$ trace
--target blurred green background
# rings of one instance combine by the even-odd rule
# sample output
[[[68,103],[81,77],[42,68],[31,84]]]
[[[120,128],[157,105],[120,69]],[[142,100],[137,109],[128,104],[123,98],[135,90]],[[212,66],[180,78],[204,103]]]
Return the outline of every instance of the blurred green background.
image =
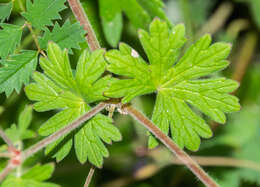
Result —
[[[199,152],[189,152],[205,169],[212,176],[224,187],[247,187],[260,186],[260,102],[259,98],[260,90],[260,47],[258,43],[260,27],[260,0],[164,0],[164,9],[169,20],[174,24],[183,22],[186,26],[187,35],[191,43],[203,34],[210,33],[216,41],[224,41],[233,44],[232,52],[229,58],[230,62],[229,68],[222,72],[224,75],[240,82],[240,87],[234,94],[238,96],[242,107],[240,112],[228,115],[228,121],[224,126],[209,121],[215,134],[211,139],[203,140]],[[194,175],[172,156],[166,148],[161,146],[153,150],[147,150],[147,131],[129,117],[116,114],[115,121],[123,136],[123,141],[108,146],[110,157],[106,159],[103,168],[95,171],[91,186],[104,187],[193,187],[202,185]],[[90,167],[89,163],[82,166],[77,160],[73,151],[69,157],[57,164],[55,172],[51,180],[63,187],[72,187],[83,186]],[[22,91],[18,96],[15,92],[7,100],[4,94],[0,95],[0,125],[5,128],[17,121],[18,114],[29,102]],[[100,40],[102,47],[111,48],[111,43],[105,39],[99,14],[99,0],[82,0],[88,14]],[[137,38],[136,28],[127,16],[123,15],[121,41],[126,42],[143,54],[140,43]],[[134,99],[133,104],[150,117],[154,106],[154,95]],[[35,111],[31,128],[37,130],[41,124],[49,118],[54,112],[37,113]],[[22,18],[17,15],[19,9],[16,4],[9,22],[20,24]],[[40,159],[43,163],[53,161],[50,157],[44,157],[43,153],[39,153],[28,162],[32,163]],[[66,9],[62,13],[63,20],[69,17],[73,19],[70,10]],[[75,55],[70,58],[75,61],[78,57],[79,51],[74,51]],[[36,139],[25,142],[25,146],[31,145]],[[26,45],[33,47],[30,41]],[[1,0],[0,2],[5,2],[8,0]]]

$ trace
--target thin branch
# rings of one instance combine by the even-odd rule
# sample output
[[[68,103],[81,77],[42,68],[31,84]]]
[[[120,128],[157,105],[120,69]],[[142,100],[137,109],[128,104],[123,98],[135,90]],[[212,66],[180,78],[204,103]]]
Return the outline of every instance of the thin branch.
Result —
[[[172,140],[159,129],[156,125],[140,112],[134,108],[130,106],[124,106],[123,109],[124,110],[135,119],[138,121],[152,133],[167,147],[190,169],[207,187],[216,187],[220,186],[199,166],[197,162],[190,158],[190,156],[176,145]]]
[[[214,156],[210,157],[198,156],[191,156],[192,159],[196,161],[201,165],[206,166],[213,166],[226,167],[230,167],[247,168],[252,169],[258,171],[260,171],[260,164],[258,163],[247,160],[242,160],[233,158],[223,157]],[[174,164],[181,165],[183,164],[181,160],[177,159],[175,159],[172,161]]]
[[[90,170],[86,179],[86,181],[84,185],[84,187],[89,187],[90,184],[95,171],[95,167],[93,165],[90,169]]]
[[[11,155],[9,154],[11,153],[5,152],[1,153],[0,154],[0,158],[10,158]]]
[[[225,2],[221,4],[209,19],[206,24],[204,24],[200,31],[199,30],[198,35],[201,35],[207,33],[213,34],[217,32],[217,31],[223,27],[226,21],[231,14],[234,8],[231,2]]]
[[[9,147],[14,147],[14,145],[11,140],[10,140],[2,129],[0,129],[0,136],[8,146]]]
[[[31,34],[37,49],[39,53],[40,53],[44,56],[46,57],[46,54],[42,51],[44,50],[41,50],[37,36],[32,27],[31,23],[27,22],[25,22],[25,24],[29,30]],[[20,0],[18,0],[18,3],[20,8],[24,13],[26,10],[24,6],[22,1]]]
[[[246,72],[248,66],[252,59],[255,49],[257,45],[258,37],[257,33],[253,32],[249,32],[246,36],[239,53],[238,52],[237,60],[234,72],[232,78],[233,79],[239,82],[241,82]]]
[[[69,125],[66,126],[60,130],[56,132],[27,149],[22,153],[22,158],[23,162],[25,160],[34,154],[48,145],[59,139],[61,137],[67,134],[73,130],[79,127],[86,121],[104,109],[108,104],[102,102],[85,114]]]
[[[85,37],[90,48],[93,51],[100,48],[100,46],[94,31],[83,8],[79,0],[67,0],[72,11],[77,20],[78,20],[83,27],[85,31],[87,31],[86,37]]]
[[[11,172],[13,168],[12,169],[11,164],[8,164],[2,171],[0,174],[0,181],[1,181]]]
[[[40,45],[36,34],[32,28],[31,24],[28,22],[26,22],[26,25],[29,30],[31,33],[33,39],[39,53],[40,52],[45,58],[46,56],[46,55],[40,47]]]

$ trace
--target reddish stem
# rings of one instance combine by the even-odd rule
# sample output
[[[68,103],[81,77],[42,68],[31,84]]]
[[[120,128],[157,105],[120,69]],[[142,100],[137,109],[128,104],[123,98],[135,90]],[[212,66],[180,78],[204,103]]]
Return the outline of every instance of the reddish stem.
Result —
[[[100,46],[95,34],[95,33],[92,27],[84,10],[79,0],[67,0],[73,13],[76,18],[80,23],[83,27],[85,31],[87,31],[86,37],[85,37],[90,48],[93,51],[100,48]]]
[[[25,160],[32,155],[45,147],[50,144],[57,140],[61,137],[67,134],[77,128],[81,126],[82,124],[83,123],[94,116],[106,107],[109,104],[104,103],[100,103],[95,107],[75,121],[56,132],[32,146],[26,150],[22,153],[22,160]]]
[[[176,155],[178,159],[182,161],[207,187],[219,187],[219,185],[201,168],[196,161],[193,160],[186,152],[181,149],[165,134],[151,121],[144,115],[140,112],[134,108],[130,106],[126,106],[122,109],[124,110],[135,119],[139,122],[158,138],[158,139]]]

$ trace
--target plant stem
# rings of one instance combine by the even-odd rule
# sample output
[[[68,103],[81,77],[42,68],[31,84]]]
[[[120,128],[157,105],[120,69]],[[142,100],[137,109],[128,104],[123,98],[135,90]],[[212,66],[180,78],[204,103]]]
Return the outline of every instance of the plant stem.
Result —
[[[138,121],[152,133],[167,147],[177,156],[177,158],[181,160],[207,187],[217,187],[219,186],[193,159],[191,159],[189,155],[181,149],[165,134],[151,121],[148,118],[131,106],[126,106],[122,108],[124,110],[135,119]]]
[[[40,47],[39,42],[35,33],[33,29],[32,28],[31,24],[28,22],[26,22],[26,25],[29,30],[31,33],[33,39],[38,51],[39,52],[44,56],[46,56],[42,51]]]
[[[0,158],[9,158],[10,157],[10,153],[4,152],[5,153],[0,153]]]
[[[13,169],[9,163],[2,171],[0,174],[0,181],[2,181],[12,170]]]
[[[10,140],[2,129],[0,129],[0,136],[8,146],[10,149],[10,147],[14,147],[14,145],[11,140]]]
[[[37,49],[39,53],[40,53],[44,56],[46,57],[45,53],[41,50],[37,36],[32,27],[30,23],[26,21],[25,24],[29,30],[31,34]],[[22,1],[20,0],[18,0],[19,6],[22,11],[25,12],[26,10],[24,6]]]
[[[205,33],[214,34],[220,29],[222,28],[231,14],[234,8],[231,2],[225,2],[221,4],[209,19],[203,26],[200,30],[197,35],[199,36],[205,34]]]
[[[83,123],[89,119],[94,116],[101,111],[107,106],[107,104],[102,102],[85,114],[79,118],[75,121],[56,132],[27,149],[22,153],[22,161],[26,160],[28,158],[51,143],[52,143],[61,137],[69,133],[80,126]]]
[[[260,164],[258,163],[247,160],[243,160],[232,158],[225,157],[211,156],[206,157],[202,156],[191,156],[191,158],[195,160],[201,165],[205,166],[209,166],[230,167],[246,168],[251,169],[258,171],[260,171]],[[181,165],[183,164],[181,160],[177,159],[175,159],[172,161],[174,164]]]
[[[85,181],[84,187],[89,187],[89,185],[91,181],[95,171],[95,167],[93,165],[90,169],[90,170],[86,179],[86,183]]]
[[[257,45],[258,37],[257,33],[253,32],[249,32],[246,36],[239,53],[238,52],[237,60],[234,72],[232,78],[233,79],[239,82],[241,82],[246,72],[248,66],[252,59],[255,49]]]
[[[93,51],[100,48],[100,46],[94,31],[83,8],[79,0],[67,0],[73,13],[76,18],[80,23],[83,27],[85,31],[87,31],[86,37],[85,37],[90,48]]]

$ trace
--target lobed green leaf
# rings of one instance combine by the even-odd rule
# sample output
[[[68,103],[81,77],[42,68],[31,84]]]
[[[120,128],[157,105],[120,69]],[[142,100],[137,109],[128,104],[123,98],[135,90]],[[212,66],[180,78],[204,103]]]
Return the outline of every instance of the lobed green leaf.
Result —
[[[39,62],[45,74],[35,72],[33,77],[36,82],[26,86],[25,91],[29,99],[36,101],[34,105],[35,110],[40,111],[46,111],[55,109],[59,109],[60,111],[43,124],[39,130],[39,134],[43,136],[47,136],[66,126],[85,113],[92,108],[87,104],[94,102],[107,99],[103,94],[107,89],[113,79],[109,76],[101,77],[105,71],[106,67],[106,63],[104,59],[104,49],[97,50],[91,53],[88,51],[84,51],[79,58],[75,73],[71,69],[67,50],[62,51],[57,44],[50,42],[47,50],[48,58],[42,57]],[[103,163],[103,157],[108,157],[108,151],[102,141],[109,143],[121,140],[121,136],[117,128],[113,126],[111,119],[103,115],[99,114],[88,121],[79,129],[58,139],[57,141],[47,146],[45,152],[55,157],[57,161],[60,161],[68,155],[73,145],[73,139],[76,154],[79,161],[83,164],[88,160],[97,167],[101,167]]]
[[[198,109],[219,123],[225,123],[226,120],[225,113],[233,112],[239,110],[240,106],[236,97],[228,94],[235,90],[238,86],[236,82],[224,78],[208,79],[199,79],[212,73],[223,69],[228,66],[227,58],[231,48],[230,44],[222,43],[211,44],[211,36],[205,35],[189,48],[184,55],[180,58],[181,49],[185,42],[185,29],[183,25],[178,25],[170,29],[166,22],[156,19],[151,24],[149,33],[143,30],[139,30],[139,38],[148,58],[150,64],[148,64],[132,49],[125,44],[121,44],[118,50],[114,50],[107,52],[105,56],[108,62],[108,70],[113,73],[121,76],[125,76],[124,79],[114,80],[109,88],[105,93],[107,96],[116,98],[123,97],[122,102],[125,103],[137,96],[156,92],[157,96],[152,119],[159,128],[166,134],[170,133],[174,141],[181,147],[186,147],[191,150],[198,150],[200,142],[200,137],[207,138],[211,137],[212,133],[209,127],[203,119],[191,109],[190,104]],[[154,137],[150,135],[149,142],[149,147],[155,147],[158,143]]]

